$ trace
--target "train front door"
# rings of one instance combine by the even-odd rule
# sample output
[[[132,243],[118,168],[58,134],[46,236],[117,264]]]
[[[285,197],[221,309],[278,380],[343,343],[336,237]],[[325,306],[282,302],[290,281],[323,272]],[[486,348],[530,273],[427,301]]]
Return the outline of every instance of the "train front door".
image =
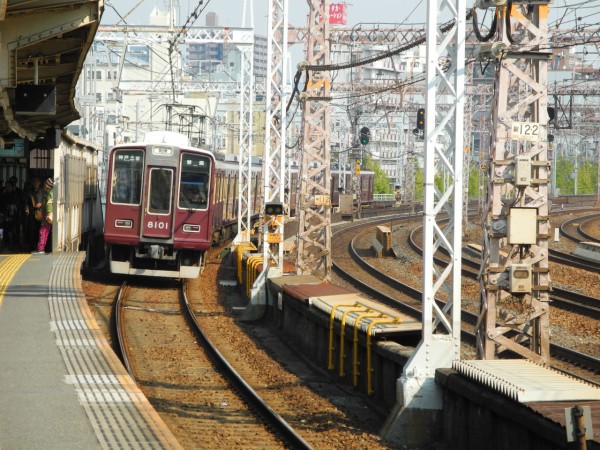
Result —
[[[143,237],[167,239],[171,238],[173,233],[172,228],[173,190],[174,171],[170,168],[156,167],[148,167],[145,202],[143,211],[142,230]]]

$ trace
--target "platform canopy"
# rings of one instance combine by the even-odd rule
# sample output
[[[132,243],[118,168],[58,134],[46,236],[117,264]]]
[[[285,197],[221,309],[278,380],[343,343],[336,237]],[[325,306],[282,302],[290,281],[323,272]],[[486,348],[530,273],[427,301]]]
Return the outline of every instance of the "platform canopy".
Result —
[[[6,140],[7,136],[16,134],[32,141],[44,135],[49,127],[62,128],[79,118],[74,102],[76,84],[83,67],[84,59],[94,39],[104,6],[104,0],[34,0],[5,0],[0,2],[0,137]]]

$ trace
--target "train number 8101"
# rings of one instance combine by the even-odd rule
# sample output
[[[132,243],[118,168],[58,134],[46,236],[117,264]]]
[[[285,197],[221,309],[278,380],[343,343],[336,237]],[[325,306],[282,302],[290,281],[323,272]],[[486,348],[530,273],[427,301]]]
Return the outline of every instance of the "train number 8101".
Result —
[[[169,226],[169,224],[165,222],[154,221],[148,221],[147,224],[147,228],[150,229],[154,229],[167,230]]]

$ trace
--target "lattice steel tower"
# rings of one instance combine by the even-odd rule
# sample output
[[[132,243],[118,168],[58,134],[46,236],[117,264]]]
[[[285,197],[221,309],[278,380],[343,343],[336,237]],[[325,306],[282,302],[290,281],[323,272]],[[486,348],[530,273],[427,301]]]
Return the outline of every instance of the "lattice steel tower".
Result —
[[[300,169],[300,193],[298,201],[299,219],[297,242],[297,274],[312,274],[324,280],[329,280],[331,273],[331,208],[330,128],[330,76],[328,71],[321,72],[310,69],[306,92],[302,92],[301,97],[304,101],[302,154]],[[330,64],[328,0],[309,0],[310,7],[307,44],[307,66]]]
[[[506,6],[500,7],[498,16],[498,35],[493,43],[483,46],[480,57],[496,60],[495,105],[492,111],[492,137],[489,157],[486,218],[483,230],[483,240],[481,291],[481,308],[477,333],[478,355],[491,360],[506,349],[536,361],[545,362],[549,360],[549,300],[550,278],[548,264],[548,239],[550,230],[548,197],[549,169],[547,133],[547,69],[551,54],[548,50],[548,4],[519,4],[515,1],[511,9]]]

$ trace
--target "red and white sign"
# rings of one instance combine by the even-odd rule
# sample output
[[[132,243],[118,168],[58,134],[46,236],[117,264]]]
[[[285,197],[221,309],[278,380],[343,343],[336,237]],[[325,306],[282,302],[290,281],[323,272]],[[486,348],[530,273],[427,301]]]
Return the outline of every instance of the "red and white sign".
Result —
[[[347,4],[343,3],[339,3],[335,4],[329,4],[329,24],[335,24],[346,25],[347,21]]]

